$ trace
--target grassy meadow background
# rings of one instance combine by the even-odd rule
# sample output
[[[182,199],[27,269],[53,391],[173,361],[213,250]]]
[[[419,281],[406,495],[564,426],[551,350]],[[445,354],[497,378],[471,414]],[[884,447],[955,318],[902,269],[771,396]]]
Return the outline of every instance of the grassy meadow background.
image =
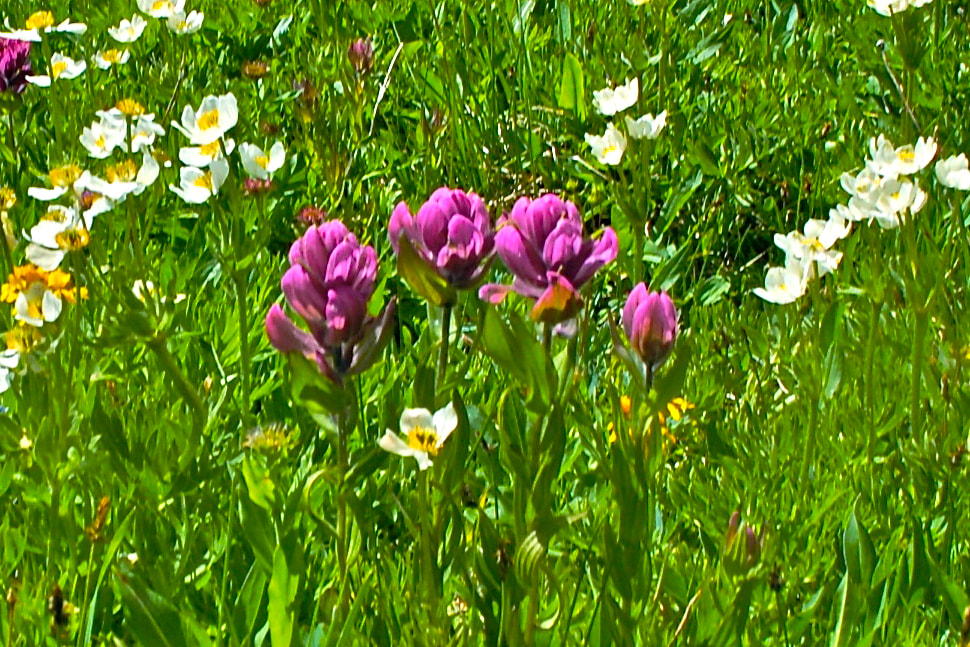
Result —
[[[838,178],[863,167],[871,138],[883,133],[898,146],[933,135],[943,158],[970,150],[970,26],[965,3],[938,0],[888,19],[859,1],[651,0],[640,7],[614,0],[332,2],[187,0],[186,9],[205,12],[200,32],[177,37],[153,17],[125,63],[2,99],[0,181],[18,197],[9,214],[14,236],[36,224],[46,208],[26,193],[64,162],[100,170],[78,139],[97,111],[134,98],[167,130],[154,147],[175,161],[147,191],[97,218],[88,248],[64,260],[88,295],[47,326],[0,401],[0,579],[6,598],[0,629],[3,645],[609,645],[966,645],[970,636],[970,521],[968,260],[965,194],[943,187],[928,170],[920,178],[929,202],[908,227],[885,230],[859,222],[840,244],[842,264],[791,305],[774,305],[751,294],[783,256],[772,240],[847,201]],[[553,192],[577,203],[589,234],[610,224],[620,236],[620,254],[586,285],[578,336],[554,339],[546,359],[522,298],[493,307],[464,292],[455,309],[448,372],[436,377],[442,317],[401,279],[387,235],[388,219],[400,199],[414,210],[440,185],[477,192],[496,219],[519,198]],[[296,216],[308,204],[321,208],[377,250],[379,269],[372,314],[397,297],[397,325],[381,361],[352,382],[354,415],[340,436],[299,397],[305,381],[268,342],[263,323],[301,227]],[[236,174],[205,204],[187,205],[173,191],[185,138],[170,125],[186,106],[228,91],[239,100],[235,142],[284,143],[287,157],[269,192],[247,197]],[[651,394],[640,393],[614,349],[610,330],[634,284],[668,291],[680,311],[678,341]],[[113,44],[105,31],[136,12],[135,2],[64,2],[49,6],[6,0],[0,18],[14,28],[41,8],[89,26],[84,35],[47,34],[30,54],[36,71],[55,50],[84,59]],[[631,144],[618,166],[598,164],[583,136],[603,133],[609,118],[596,113],[591,92],[639,78],[640,97],[630,116],[668,111],[660,137]],[[408,407],[434,408],[456,401],[462,423],[430,471],[382,450],[376,442]],[[506,322],[521,339],[521,357],[499,356],[482,331],[488,321]],[[373,38],[373,70],[357,75],[346,56],[352,41]],[[551,367],[551,383],[524,383],[515,361]],[[130,292],[135,281],[151,281],[157,290],[142,302]],[[3,263],[24,264],[22,240]],[[509,281],[497,261],[488,280]]]

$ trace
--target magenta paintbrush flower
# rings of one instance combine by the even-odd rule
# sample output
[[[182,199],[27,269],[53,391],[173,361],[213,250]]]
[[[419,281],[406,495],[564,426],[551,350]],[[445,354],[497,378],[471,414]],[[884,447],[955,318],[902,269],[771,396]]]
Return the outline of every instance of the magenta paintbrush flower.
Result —
[[[649,292],[644,283],[638,283],[631,292],[623,309],[622,319],[625,332],[634,350],[643,360],[651,374],[664,363],[671,353],[678,331],[677,313],[672,301],[666,292]]]
[[[393,301],[380,320],[367,316],[367,304],[373,294],[377,270],[376,255],[372,246],[361,246],[355,237],[340,221],[329,221],[312,227],[292,245],[289,255],[291,265],[284,275],[281,286],[289,306],[307,322],[309,333],[297,327],[284,313],[279,305],[272,306],[266,318],[267,335],[274,346],[282,352],[299,352],[316,363],[320,371],[339,384],[344,376],[360,372],[372,363],[386,336],[393,310]]]
[[[414,268],[408,267],[401,272],[413,287],[434,302],[445,303],[454,298],[447,288],[466,289],[475,285],[487,269],[494,246],[494,237],[488,212],[480,197],[475,194],[443,187],[436,190],[413,216],[406,203],[400,202],[392,214],[389,225],[389,238],[396,255],[401,256],[401,240],[404,236],[424,265],[448,285],[437,288]]]
[[[578,292],[599,268],[615,259],[618,252],[618,240],[614,229],[607,227],[598,241],[585,237],[581,217],[575,205],[551,193],[534,200],[520,198],[509,213],[500,220],[495,244],[497,254],[514,276],[512,286],[487,284],[478,292],[481,299],[498,304],[510,290],[535,300],[531,318],[546,323],[560,323],[575,316],[582,303]]]
[[[26,76],[32,74],[32,70],[29,57],[30,51],[30,42],[11,39],[0,38],[0,92],[10,92],[21,95],[27,84]]]

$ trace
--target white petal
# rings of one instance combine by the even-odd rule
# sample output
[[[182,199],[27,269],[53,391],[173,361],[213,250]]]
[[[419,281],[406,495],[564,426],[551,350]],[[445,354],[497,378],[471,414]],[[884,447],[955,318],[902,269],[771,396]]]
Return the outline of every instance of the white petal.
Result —
[[[434,426],[437,437],[437,445],[440,447],[457,427],[459,421],[453,403],[449,402],[448,405],[436,411],[433,417]]]
[[[400,418],[400,428],[402,432],[407,433],[414,428],[419,427],[426,429],[434,429],[434,420],[430,411],[423,408],[416,408],[414,409],[405,409]]]

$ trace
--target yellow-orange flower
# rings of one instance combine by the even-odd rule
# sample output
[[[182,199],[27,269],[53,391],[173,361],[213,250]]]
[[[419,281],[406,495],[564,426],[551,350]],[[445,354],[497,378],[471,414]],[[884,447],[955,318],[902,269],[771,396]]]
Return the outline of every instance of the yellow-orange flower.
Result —
[[[31,263],[13,268],[13,273],[9,275],[7,282],[0,286],[0,301],[11,303],[15,302],[19,294],[27,290],[33,283],[42,282],[46,284],[48,273]]]

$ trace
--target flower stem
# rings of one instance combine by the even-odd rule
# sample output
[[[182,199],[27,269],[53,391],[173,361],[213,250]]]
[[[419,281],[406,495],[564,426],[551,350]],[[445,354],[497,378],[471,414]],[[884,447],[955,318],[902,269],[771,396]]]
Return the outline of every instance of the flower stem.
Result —
[[[246,281],[239,271],[234,269],[231,274],[236,294],[240,345],[240,380],[242,391],[242,417],[244,424],[248,425],[251,414],[250,372],[251,364],[249,342],[249,330],[250,318],[248,308]]]
[[[89,605],[89,599],[93,567],[93,563],[95,548],[95,542],[92,540],[90,544],[87,573],[85,580],[84,594],[81,613],[79,617],[81,622],[79,626],[84,627],[87,616],[95,611]],[[83,629],[78,632],[77,638],[79,647],[84,633]]]
[[[868,435],[867,458],[871,468],[874,463],[876,442],[877,442],[875,427],[875,411],[873,375],[874,353],[879,329],[878,325],[882,302],[873,300],[870,328],[865,351],[864,364],[865,398]]]
[[[436,390],[441,390],[444,383],[447,370],[449,347],[450,328],[452,315],[453,305],[449,303],[443,306],[441,328],[441,343],[439,355],[436,384]]]
[[[206,409],[194,386],[190,383],[167,347],[166,339],[163,334],[159,334],[146,341],[146,345],[156,356],[161,364],[164,371],[172,381],[174,387],[192,409],[195,425],[193,442],[197,443],[201,440],[201,436],[207,417]]]
[[[922,367],[924,359],[924,338],[926,333],[928,321],[928,314],[925,306],[919,306],[914,308],[915,323],[912,360],[911,409],[911,433],[914,438],[922,431],[922,409],[920,403],[922,372]]]

